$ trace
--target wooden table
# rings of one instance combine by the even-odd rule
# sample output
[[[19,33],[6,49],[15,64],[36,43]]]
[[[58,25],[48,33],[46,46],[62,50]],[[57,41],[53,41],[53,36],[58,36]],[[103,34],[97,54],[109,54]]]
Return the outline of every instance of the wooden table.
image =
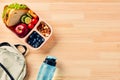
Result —
[[[57,57],[57,68],[54,80],[120,80],[120,0],[40,0],[14,0],[13,2],[25,3],[27,5],[34,11],[36,12],[53,27],[54,30],[52,38],[48,43],[39,50],[35,50],[29,49],[29,53],[26,57],[27,63],[27,69],[28,69],[27,73],[26,80],[36,80],[37,75],[41,64],[47,55],[52,55]],[[7,29],[3,23],[1,17],[0,19],[0,42],[7,41],[14,44],[17,43],[22,43],[17,36],[13,34],[10,30]],[[9,4],[12,0],[0,0],[0,17],[2,12],[4,4]]]

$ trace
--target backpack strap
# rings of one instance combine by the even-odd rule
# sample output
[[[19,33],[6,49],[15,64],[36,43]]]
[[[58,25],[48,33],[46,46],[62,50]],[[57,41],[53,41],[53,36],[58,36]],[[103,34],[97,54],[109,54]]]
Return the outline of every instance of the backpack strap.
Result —
[[[7,42],[2,42],[4,43],[0,43],[0,47],[5,46],[12,46]]]
[[[0,63],[0,67],[4,70],[11,80],[15,80],[13,77],[5,67],[5,66]]]
[[[25,50],[21,53],[24,55],[25,55],[27,51],[27,47],[24,45],[18,44],[13,45],[19,50],[19,47],[21,47]],[[21,51],[21,50],[20,49],[20,51]]]
[[[28,48],[24,45],[18,44],[13,45],[19,50],[21,51],[23,55],[26,55],[27,49]],[[13,47],[7,42],[2,42],[1,44],[0,42],[0,47],[4,46],[8,46]],[[23,52],[18,48],[21,47],[25,50]]]

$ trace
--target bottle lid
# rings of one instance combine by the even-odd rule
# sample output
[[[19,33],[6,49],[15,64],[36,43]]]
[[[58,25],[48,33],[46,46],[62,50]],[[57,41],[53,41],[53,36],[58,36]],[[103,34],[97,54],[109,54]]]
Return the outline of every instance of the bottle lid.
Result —
[[[56,66],[56,57],[51,56],[47,56],[44,62],[45,63],[52,66]]]

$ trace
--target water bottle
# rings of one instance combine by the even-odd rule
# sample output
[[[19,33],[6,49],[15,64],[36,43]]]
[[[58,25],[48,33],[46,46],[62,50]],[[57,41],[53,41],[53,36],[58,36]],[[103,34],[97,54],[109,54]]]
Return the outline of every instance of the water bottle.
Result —
[[[52,56],[47,56],[45,60],[42,64],[38,74],[37,80],[52,80],[53,77],[55,72],[56,66],[56,58]]]

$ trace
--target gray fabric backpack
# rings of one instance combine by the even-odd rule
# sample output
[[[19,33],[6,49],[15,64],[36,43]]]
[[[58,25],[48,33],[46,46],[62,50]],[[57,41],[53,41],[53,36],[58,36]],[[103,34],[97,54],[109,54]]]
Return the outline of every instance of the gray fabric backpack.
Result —
[[[16,45],[12,45],[6,42],[2,42],[4,43],[0,43],[0,80],[23,80],[26,74],[26,65],[24,56],[27,50],[26,46],[18,44]],[[21,45],[24,49],[24,52],[21,52],[19,49]]]

